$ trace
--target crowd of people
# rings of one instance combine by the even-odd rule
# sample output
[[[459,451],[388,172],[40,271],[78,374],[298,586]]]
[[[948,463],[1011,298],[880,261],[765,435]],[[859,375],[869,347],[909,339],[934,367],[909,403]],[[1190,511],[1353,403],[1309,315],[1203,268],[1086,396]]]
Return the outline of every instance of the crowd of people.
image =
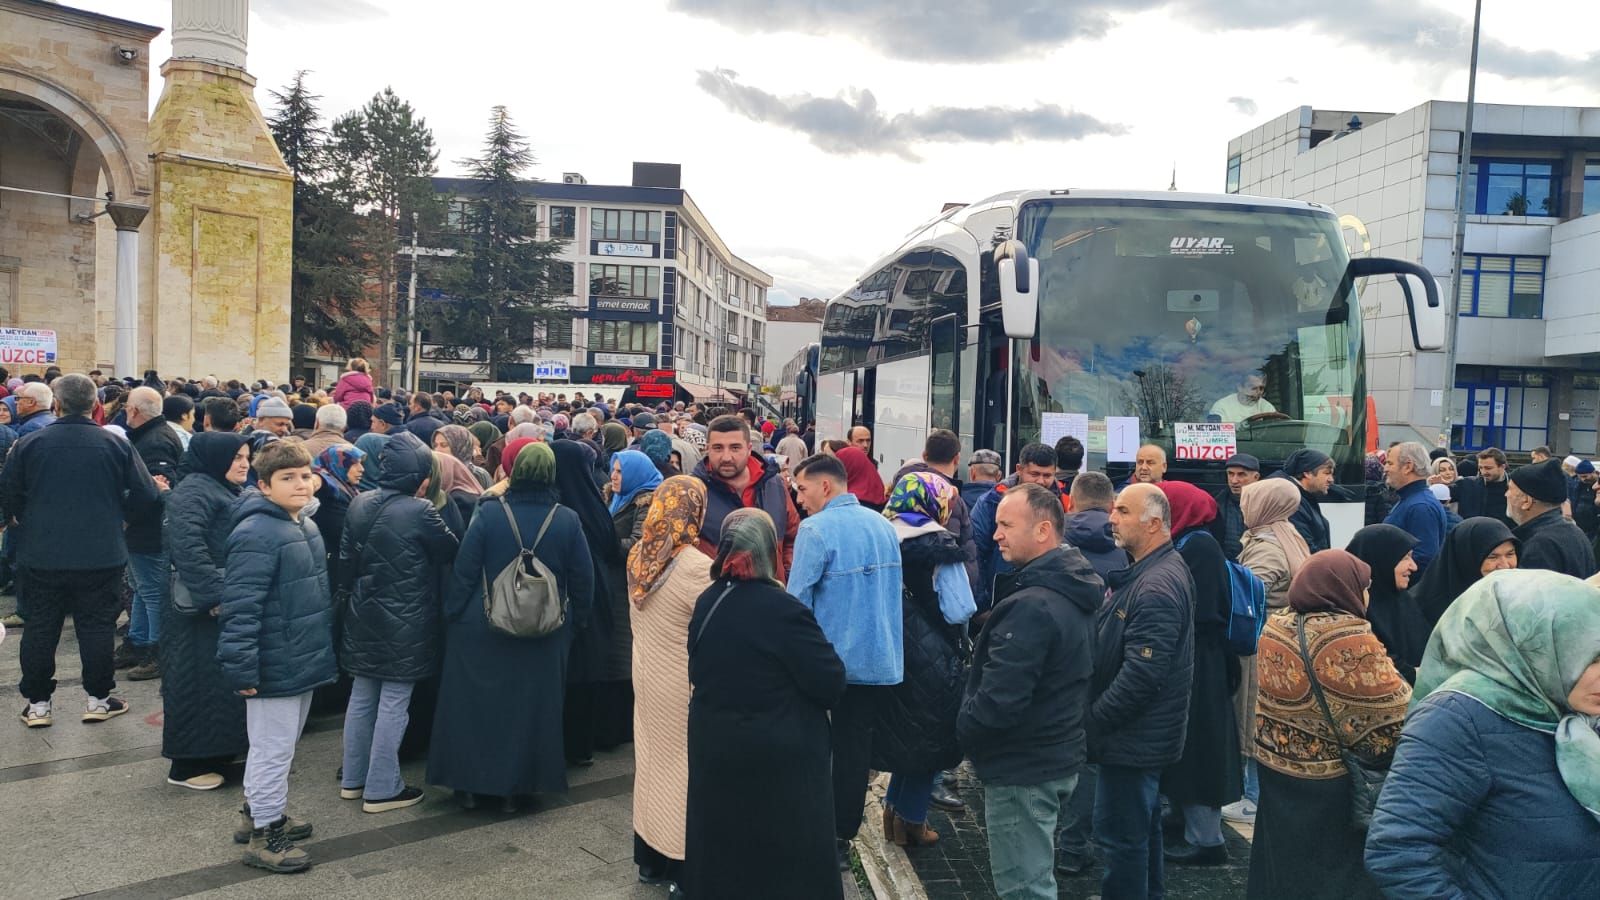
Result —
[[[963,469],[958,435],[932,430],[920,457],[883,479],[868,428],[829,441],[796,424],[679,403],[648,407],[575,394],[390,393],[355,359],[333,388],[147,377],[138,385],[55,371],[7,383],[0,432],[4,572],[14,573],[27,727],[52,725],[56,646],[71,613],[83,666],[84,722],[101,723],[129,711],[114,678],[161,679],[167,781],[176,789],[217,790],[242,771],[243,800],[232,833],[248,864],[281,873],[308,869],[313,824],[291,815],[288,771],[312,710],[343,711],[340,796],[374,815],[419,804],[434,785],[463,805],[514,811],[532,796],[566,791],[569,771],[627,742],[635,753],[634,858],[641,879],[680,897],[836,898],[875,771],[890,775],[870,826],[909,851],[939,844],[929,810],[964,806],[954,771],[967,760],[983,789],[993,886],[1002,898],[1055,898],[1057,877],[1102,865],[1105,898],[1162,897],[1166,866],[1227,863],[1223,821],[1254,823],[1249,896],[1595,896],[1600,884],[1600,588],[1595,587],[1596,477],[1587,461],[1546,459],[1510,471],[1497,449],[1460,461],[1402,442],[1369,459],[1369,524],[1338,550],[1319,502],[1333,489],[1334,461],[1313,447],[1295,451],[1265,479],[1258,458],[1234,455],[1218,494],[1166,476],[1165,452],[1146,445],[1125,484],[1087,469],[1077,440],[1023,446],[1009,474],[994,450],[972,451]],[[1267,608],[1240,633],[1238,592],[1254,584]],[[426,784],[407,784],[400,763],[424,755]]]

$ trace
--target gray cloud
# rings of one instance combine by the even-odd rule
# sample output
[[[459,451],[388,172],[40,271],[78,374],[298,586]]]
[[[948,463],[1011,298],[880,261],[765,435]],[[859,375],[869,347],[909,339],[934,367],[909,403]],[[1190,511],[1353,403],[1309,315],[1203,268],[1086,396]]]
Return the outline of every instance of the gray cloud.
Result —
[[[1248,116],[1253,116],[1257,114],[1258,110],[1258,106],[1257,102],[1250,98],[1241,96],[1232,96],[1226,101],[1233,106],[1239,112]]]
[[[385,17],[387,13],[379,6],[366,0],[286,0],[255,0],[251,10],[269,21],[315,24],[338,24]]]
[[[1050,103],[1027,108],[997,107],[934,107],[922,111],[891,114],[882,111],[870,90],[852,88],[833,98],[805,94],[782,96],[739,82],[737,73],[722,69],[699,71],[697,85],[733,112],[753,121],[771,124],[805,134],[814,145],[827,152],[846,155],[858,153],[893,154],[909,160],[918,159],[911,146],[918,143],[978,142],[993,143],[1020,140],[1072,141],[1095,135],[1125,134],[1126,127]]]
[[[743,32],[792,32],[853,37],[886,57],[910,61],[998,62],[1043,54],[1075,40],[1101,37],[1114,27],[1118,17],[1160,8],[1188,23],[1218,32],[1307,26],[1332,44],[1351,44],[1388,52],[1427,66],[1466,68],[1471,22],[1431,7],[1380,0],[1227,0],[884,0],[669,0],[672,10],[717,21]],[[1579,59],[1557,55],[1539,48],[1525,49],[1486,35],[1479,63],[1483,70],[1510,77],[1600,79],[1600,51]]]

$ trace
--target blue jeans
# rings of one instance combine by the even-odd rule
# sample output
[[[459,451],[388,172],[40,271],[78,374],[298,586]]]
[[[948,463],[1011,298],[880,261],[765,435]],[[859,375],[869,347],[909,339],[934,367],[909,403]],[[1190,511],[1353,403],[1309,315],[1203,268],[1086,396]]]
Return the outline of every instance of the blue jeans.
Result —
[[[1061,855],[1081,859],[1088,859],[1094,855],[1093,815],[1098,778],[1098,766],[1090,765],[1085,767],[1073,791],[1067,808],[1062,814],[1056,838],[1056,848]]]
[[[147,647],[159,643],[161,614],[169,591],[169,563],[165,553],[146,554],[142,553],[129,553],[129,560],[134,586],[134,594],[130,613],[129,640],[135,647]]]
[[[1094,814],[1094,832],[1104,855],[1104,875],[1102,881],[1102,897],[1106,900],[1159,900],[1164,897],[1163,851],[1159,794],[1160,770],[1101,764]]]
[[[985,787],[985,803],[991,871],[996,893],[1004,900],[1057,900],[1057,889],[1054,872],[1054,837],[1059,811],[1067,802],[1080,776],[1076,774],[1040,784],[1017,786],[995,785]]]
[[[1256,759],[1247,757],[1244,763],[1243,786],[1243,792],[1244,798],[1255,804],[1259,802],[1259,782]]]
[[[386,681],[355,675],[346,713],[343,737],[343,772],[341,787],[345,789],[364,788],[364,799],[374,801],[387,800],[400,794],[405,785],[399,766],[398,752],[409,720],[409,704],[414,684],[406,682]]]
[[[913,824],[926,823],[933,784],[939,773],[893,773],[890,778],[884,801],[886,806],[892,809],[907,822]]]

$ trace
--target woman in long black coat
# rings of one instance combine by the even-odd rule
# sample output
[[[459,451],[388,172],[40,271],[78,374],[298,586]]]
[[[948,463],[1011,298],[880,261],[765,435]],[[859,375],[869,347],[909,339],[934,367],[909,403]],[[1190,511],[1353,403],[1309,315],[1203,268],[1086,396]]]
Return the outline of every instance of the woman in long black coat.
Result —
[[[428,763],[428,782],[454,789],[463,805],[476,805],[475,795],[500,798],[504,807],[515,808],[517,798],[540,793],[564,793],[567,787],[562,725],[564,682],[572,633],[589,616],[593,600],[594,579],[590,554],[578,517],[570,509],[556,508],[554,456],[549,446],[521,438],[508,444],[506,454],[513,462],[509,486],[502,498],[486,499],[467,530],[456,559],[451,589],[445,603],[446,650]],[[506,512],[511,513],[524,542],[555,575],[569,603],[567,620],[556,632],[541,638],[510,637],[490,628],[484,614],[484,588],[518,555],[519,549]],[[543,540],[534,545],[536,535],[554,507],[554,514]]]
[[[776,579],[776,536],[770,518],[761,510],[748,509],[732,512],[724,522],[710,587],[699,599],[690,627],[689,673],[692,689],[688,725],[689,769],[684,887],[693,900],[760,897],[766,900],[828,900],[842,897],[834,840],[828,712],[845,691],[844,667],[809,610],[788,594]]]
[[[223,784],[222,768],[248,750],[244,699],[225,687],[217,657],[218,621],[216,617],[224,589],[224,564],[233,508],[249,471],[249,446],[243,436],[225,432],[203,432],[194,436],[184,459],[185,476],[171,492],[164,507],[163,542],[180,581],[176,592],[188,594],[194,613],[179,612],[170,598],[163,609],[161,648],[163,716],[162,755],[170,760],[169,784],[207,791]]]
[[[1166,481],[1159,484],[1171,507],[1173,539],[1194,581],[1194,665],[1183,757],[1163,772],[1160,788],[1175,810],[1183,810],[1185,841],[1166,850],[1167,860],[1189,864],[1216,864],[1228,858],[1221,829],[1221,807],[1242,797],[1242,769],[1232,693],[1242,680],[1239,659],[1229,650],[1226,634],[1231,612],[1231,589],[1227,563],[1220,545],[1207,529],[1218,513],[1215,500],[1209,495],[1187,482]]]
[[[568,439],[550,444],[556,460],[556,485],[560,502],[577,514],[590,551],[594,575],[596,602],[590,619],[575,631],[569,659],[564,714],[565,753],[569,764],[591,765],[602,715],[612,731],[620,715],[608,705],[615,697],[602,696],[601,684],[606,681],[608,650],[614,625],[613,603],[608,602],[614,591],[626,592],[627,582],[624,566],[627,559],[613,533],[612,521],[593,482],[591,456],[585,445]]]
[[[1374,635],[1384,646],[1397,671],[1408,684],[1414,684],[1428,637],[1428,627],[1418,604],[1408,591],[1416,568],[1412,552],[1419,542],[1417,538],[1392,524],[1368,525],[1357,531],[1345,550],[1369,565],[1372,571],[1372,582],[1369,590],[1367,616]]]

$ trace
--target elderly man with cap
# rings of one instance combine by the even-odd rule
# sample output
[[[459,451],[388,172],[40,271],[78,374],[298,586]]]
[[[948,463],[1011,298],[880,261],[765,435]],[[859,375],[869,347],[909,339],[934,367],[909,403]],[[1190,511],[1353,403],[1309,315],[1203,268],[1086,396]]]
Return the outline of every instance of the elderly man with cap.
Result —
[[[1518,568],[1552,570],[1585,580],[1596,573],[1596,565],[1593,549],[1581,530],[1562,515],[1561,506],[1567,499],[1567,483],[1559,461],[1552,459],[1520,467],[1511,473],[1506,497],[1508,515],[1518,524],[1513,533],[1521,543]]]
[[[1572,520],[1584,533],[1592,543],[1600,533],[1600,508],[1597,508],[1596,488],[1600,481],[1600,474],[1590,460],[1580,460],[1574,468],[1575,476],[1569,483],[1569,496]]]
[[[266,397],[257,404],[254,415],[254,430],[267,432],[279,438],[289,435],[293,429],[293,413],[285,401],[274,397]]]
[[[960,493],[969,510],[973,509],[978,501],[992,489],[1003,477],[1003,458],[998,452],[990,449],[980,449],[974,451],[969,459],[968,468],[969,478],[960,486]]]
[[[402,426],[404,422],[404,417],[399,407],[392,403],[384,403],[374,408],[372,413],[371,432],[376,434],[385,435],[389,434]]]
[[[1327,453],[1311,448],[1302,448],[1291,453],[1280,470],[1270,477],[1288,479],[1297,485],[1301,492],[1300,508],[1290,517],[1290,521],[1305,540],[1312,554],[1331,548],[1331,531],[1328,521],[1320,509],[1318,498],[1326,496],[1334,481],[1334,465]]]
[[[1246,453],[1236,453],[1225,462],[1227,483],[1225,488],[1214,495],[1218,505],[1218,514],[1212,525],[1211,530],[1229,560],[1237,561],[1242,549],[1242,538],[1246,530],[1240,499],[1244,488],[1260,479],[1260,463],[1257,457]]]
[[[644,436],[648,431],[655,430],[657,426],[657,420],[655,414],[647,411],[641,411],[634,414],[631,418],[629,427],[631,436],[630,448],[637,450]]]

